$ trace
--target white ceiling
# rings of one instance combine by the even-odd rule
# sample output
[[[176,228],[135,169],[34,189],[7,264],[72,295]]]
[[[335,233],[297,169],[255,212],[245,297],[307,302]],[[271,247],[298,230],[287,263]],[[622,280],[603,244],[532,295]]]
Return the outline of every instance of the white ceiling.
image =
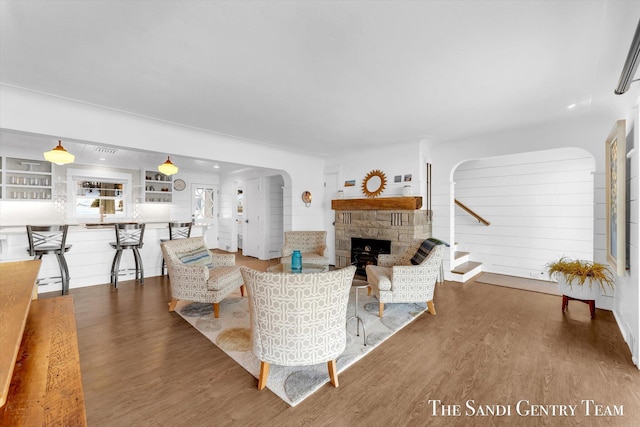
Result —
[[[639,1],[196,1],[11,1],[1,0],[0,20],[0,82],[158,119],[319,155],[340,149],[414,141],[427,137],[442,141],[608,109],[627,109],[629,96],[613,94],[640,16]]]

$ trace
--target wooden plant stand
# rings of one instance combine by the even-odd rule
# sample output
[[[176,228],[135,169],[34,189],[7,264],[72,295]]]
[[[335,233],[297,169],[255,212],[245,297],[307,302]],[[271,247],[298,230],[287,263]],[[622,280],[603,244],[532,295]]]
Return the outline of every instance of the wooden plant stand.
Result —
[[[566,295],[562,295],[562,310],[564,314],[565,310],[568,306],[568,304],[569,300],[573,300],[582,302],[589,305],[592,320],[595,316],[595,300],[591,299],[590,300],[586,300],[575,298]]]

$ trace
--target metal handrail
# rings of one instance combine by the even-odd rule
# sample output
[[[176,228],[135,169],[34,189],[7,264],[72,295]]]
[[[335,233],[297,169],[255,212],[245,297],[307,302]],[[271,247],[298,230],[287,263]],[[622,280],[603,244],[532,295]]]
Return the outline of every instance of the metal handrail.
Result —
[[[455,198],[454,200],[455,204],[459,206],[461,208],[480,222],[486,226],[490,226],[490,222],[486,220],[479,215],[468,207]]]

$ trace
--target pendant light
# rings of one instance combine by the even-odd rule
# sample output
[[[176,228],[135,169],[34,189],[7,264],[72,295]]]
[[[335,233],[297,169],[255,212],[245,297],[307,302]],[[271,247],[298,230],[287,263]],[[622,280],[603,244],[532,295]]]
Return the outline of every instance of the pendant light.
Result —
[[[167,159],[163,164],[162,164],[158,166],[158,171],[168,176],[175,174],[178,172],[178,167],[173,164],[170,160],[169,155]]]
[[[44,153],[44,158],[48,161],[60,165],[68,164],[74,162],[75,156],[67,151],[65,149],[61,144],[61,142],[59,139],[58,145],[50,151]]]

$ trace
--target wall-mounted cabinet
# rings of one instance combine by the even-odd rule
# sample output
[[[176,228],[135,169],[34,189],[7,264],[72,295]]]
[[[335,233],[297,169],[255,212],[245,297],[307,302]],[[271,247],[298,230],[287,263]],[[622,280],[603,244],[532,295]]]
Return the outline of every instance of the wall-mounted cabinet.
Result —
[[[144,174],[144,186],[145,202],[152,203],[172,203],[172,186],[173,184],[171,176],[167,176],[158,172],[146,170]]]
[[[1,183],[1,195],[3,199],[16,200],[48,200],[52,199],[52,165],[49,161],[20,158],[6,157],[0,159],[0,164],[2,164]]]

